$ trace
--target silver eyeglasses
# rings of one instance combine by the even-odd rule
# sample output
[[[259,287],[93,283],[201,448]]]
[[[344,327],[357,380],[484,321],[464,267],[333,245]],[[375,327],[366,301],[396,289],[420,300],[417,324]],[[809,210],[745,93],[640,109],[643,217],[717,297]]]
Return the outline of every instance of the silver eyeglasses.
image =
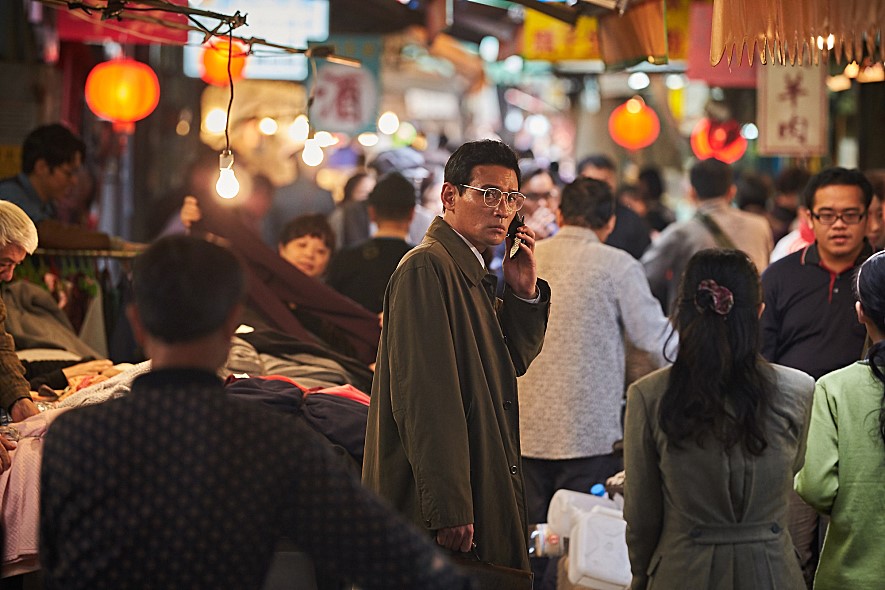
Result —
[[[526,199],[525,195],[516,191],[506,192],[494,187],[486,188],[482,188],[461,184],[462,187],[475,190],[482,193],[485,206],[492,208],[496,208],[500,204],[501,200],[506,198],[505,203],[505,207],[510,211],[519,211],[522,207]]]

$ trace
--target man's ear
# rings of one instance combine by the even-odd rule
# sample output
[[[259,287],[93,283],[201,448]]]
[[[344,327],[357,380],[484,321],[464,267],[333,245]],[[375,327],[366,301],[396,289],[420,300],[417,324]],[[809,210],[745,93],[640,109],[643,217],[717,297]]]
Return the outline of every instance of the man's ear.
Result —
[[[460,194],[455,185],[448,182],[445,182],[442,187],[441,194],[441,198],[444,210],[453,210],[454,208],[456,197]]]
[[[33,170],[33,174],[37,176],[48,176],[51,172],[50,168],[47,162],[44,158],[38,158],[35,163]]]
[[[375,208],[371,205],[367,205],[367,210],[369,217],[370,221],[373,222],[377,223],[377,217]]]
[[[733,201],[736,195],[737,191],[737,187],[735,184],[731,184],[727,193],[727,202],[730,203]]]

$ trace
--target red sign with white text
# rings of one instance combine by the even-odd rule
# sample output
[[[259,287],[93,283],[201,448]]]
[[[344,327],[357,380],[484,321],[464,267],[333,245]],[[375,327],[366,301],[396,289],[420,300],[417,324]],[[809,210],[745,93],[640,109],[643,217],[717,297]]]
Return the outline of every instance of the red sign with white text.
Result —
[[[124,8],[119,21],[115,16],[102,21],[102,11],[92,10],[90,15],[80,8],[70,9],[61,6],[57,11],[57,27],[59,38],[63,40],[85,42],[102,42],[108,40],[124,44],[167,44],[184,45],[187,40],[187,30],[165,26],[160,23],[168,23],[175,26],[188,24],[187,16],[156,10],[127,12]],[[127,7],[143,9],[147,7],[134,3],[126,3]],[[187,7],[187,0],[171,0],[175,4]],[[146,18],[156,22],[146,22],[138,18]]]

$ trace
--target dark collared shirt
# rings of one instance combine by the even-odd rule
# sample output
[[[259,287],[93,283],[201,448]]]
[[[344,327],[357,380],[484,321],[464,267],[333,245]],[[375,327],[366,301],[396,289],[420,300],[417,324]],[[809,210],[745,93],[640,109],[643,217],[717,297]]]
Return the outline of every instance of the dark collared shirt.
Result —
[[[857,321],[852,283],[855,269],[873,252],[869,242],[865,244],[853,267],[837,274],[824,266],[815,243],[772,264],[762,275],[765,307],[761,320],[762,332],[762,354],[767,360],[804,371],[816,379],[834,370],[847,366],[861,358],[866,334],[863,326]]]
[[[307,426],[289,416],[267,412],[259,403],[228,398],[216,376],[199,370],[163,369],[136,378],[128,397],[68,412],[57,419],[46,436],[42,466],[40,553],[47,588],[94,588],[244,589],[261,587],[278,539],[286,537],[311,556],[318,570],[352,580],[365,589],[410,588],[415,590],[468,588],[468,582],[446,563],[429,538],[407,526],[396,514],[361,487]]]

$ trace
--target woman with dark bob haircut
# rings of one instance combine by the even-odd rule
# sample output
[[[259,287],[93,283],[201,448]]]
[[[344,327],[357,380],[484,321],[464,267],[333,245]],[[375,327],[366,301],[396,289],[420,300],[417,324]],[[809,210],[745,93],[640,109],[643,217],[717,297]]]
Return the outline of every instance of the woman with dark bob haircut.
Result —
[[[686,267],[672,321],[680,336],[680,349],[673,365],[655,372],[633,384],[628,391],[625,431],[625,518],[634,589],[757,590],[806,588],[787,528],[789,498],[793,488],[793,477],[802,465],[814,382],[810,376],[796,370],[767,363],[760,355],[759,317],[763,308],[759,274],[747,255],[737,250],[710,249],[696,253]]]
[[[796,489],[805,501],[830,519],[814,582],[814,589],[867,589],[882,588],[885,580],[885,560],[882,553],[881,540],[885,534],[885,503],[882,498],[885,487],[885,335],[885,253],[879,252],[866,260],[858,271],[856,279],[857,314],[872,342],[866,359],[821,377],[816,385],[805,465],[796,478]]]

